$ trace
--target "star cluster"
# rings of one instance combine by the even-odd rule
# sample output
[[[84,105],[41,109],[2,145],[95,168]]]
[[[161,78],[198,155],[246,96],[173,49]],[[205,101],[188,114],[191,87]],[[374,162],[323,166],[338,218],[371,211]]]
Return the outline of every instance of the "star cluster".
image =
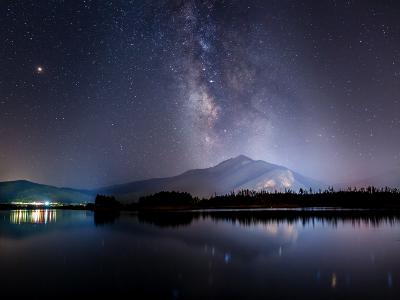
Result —
[[[400,5],[395,1],[228,1],[196,0],[112,1],[5,1],[0,4],[0,166],[0,180],[25,178],[41,182],[87,188],[144,178],[173,175],[191,168],[210,166],[232,156],[242,154],[287,166],[311,177],[333,183],[379,174],[399,166],[400,102]]]

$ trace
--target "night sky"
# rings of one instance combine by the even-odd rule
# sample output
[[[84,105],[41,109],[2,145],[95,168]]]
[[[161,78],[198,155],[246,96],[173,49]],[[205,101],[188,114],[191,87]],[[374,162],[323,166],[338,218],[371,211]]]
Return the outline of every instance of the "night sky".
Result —
[[[0,180],[27,179],[43,183],[88,188],[146,178],[175,175],[188,169],[210,166],[240,154],[284,165],[310,177],[330,183],[351,181],[400,167],[400,2],[396,1],[171,1],[126,1],[36,1],[0,1]]]

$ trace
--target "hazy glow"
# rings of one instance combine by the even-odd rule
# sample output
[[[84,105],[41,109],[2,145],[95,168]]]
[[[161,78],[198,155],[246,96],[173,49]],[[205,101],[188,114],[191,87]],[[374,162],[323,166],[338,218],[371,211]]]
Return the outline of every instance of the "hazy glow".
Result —
[[[285,188],[290,188],[292,185],[294,181],[294,177],[292,172],[288,170],[284,172],[286,173],[280,176],[279,177],[281,181],[281,185]]]
[[[16,202],[11,202],[11,204],[22,206],[54,206],[61,205],[57,202],[43,201],[31,201],[33,202],[25,201],[14,201]]]

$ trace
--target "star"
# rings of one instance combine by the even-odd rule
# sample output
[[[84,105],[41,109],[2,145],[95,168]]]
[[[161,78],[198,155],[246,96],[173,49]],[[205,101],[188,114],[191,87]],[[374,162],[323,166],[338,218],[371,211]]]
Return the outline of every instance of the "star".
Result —
[[[44,69],[42,66],[37,66],[36,68],[36,72],[39,74],[43,73]]]

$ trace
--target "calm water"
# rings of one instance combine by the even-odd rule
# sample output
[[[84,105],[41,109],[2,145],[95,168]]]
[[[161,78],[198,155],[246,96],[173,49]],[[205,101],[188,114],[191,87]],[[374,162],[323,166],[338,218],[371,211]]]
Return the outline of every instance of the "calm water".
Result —
[[[400,299],[400,224],[397,218],[376,217],[314,218],[279,218],[264,217],[259,213],[255,218],[248,212],[244,215],[225,213],[200,214],[178,213],[160,216],[148,215],[94,216],[91,211],[38,210],[34,211],[0,211],[0,281],[1,293],[37,298],[64,295],[76,296],[115,295],[127,294],[136,299],[160,298],[165,299],[284,299]]]

